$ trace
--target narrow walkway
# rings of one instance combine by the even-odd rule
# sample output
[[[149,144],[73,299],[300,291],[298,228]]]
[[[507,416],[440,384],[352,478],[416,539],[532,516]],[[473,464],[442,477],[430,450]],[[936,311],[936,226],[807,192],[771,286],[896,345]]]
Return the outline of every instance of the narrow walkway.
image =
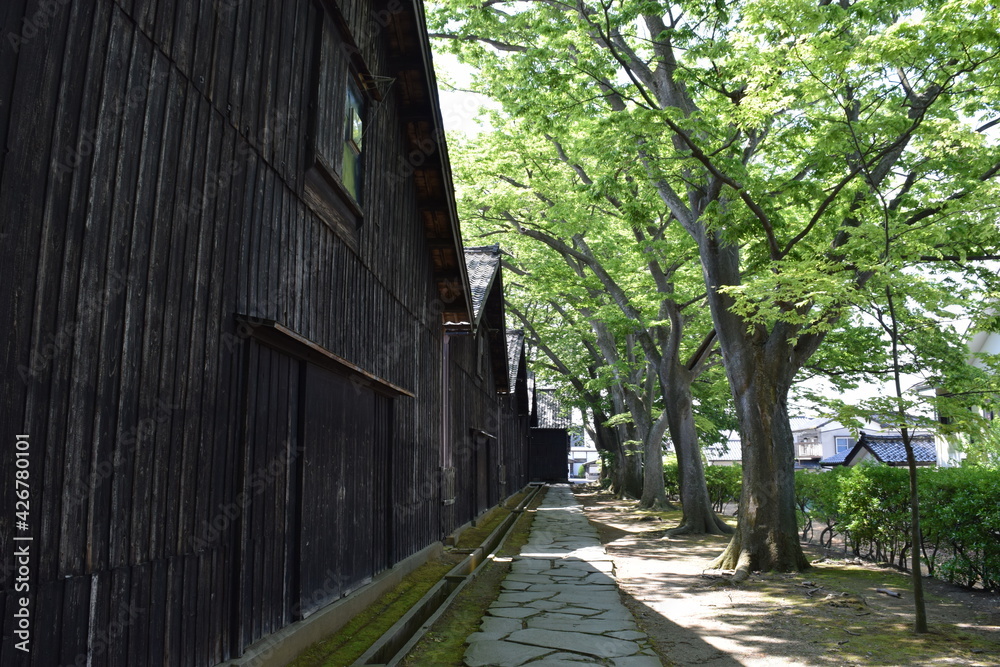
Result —
[[[511,572],[502,583],[503,591],[484,617],[479,631],[469,636],[464,660],[467,667],[520,667],[576,667],[587,664],[621,667],[661,667],[662,663],[650,648],[647,636],[639,631],[630,612],[622,605],[612,573],[613,565],[568,486],[560,485],[550,487],[532,525],[529,541],[514,560]]]

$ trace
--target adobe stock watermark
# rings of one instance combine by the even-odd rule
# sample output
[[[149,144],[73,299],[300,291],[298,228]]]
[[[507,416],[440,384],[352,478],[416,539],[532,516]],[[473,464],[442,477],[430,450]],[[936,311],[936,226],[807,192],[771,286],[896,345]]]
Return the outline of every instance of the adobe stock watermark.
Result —
[[[64,148],[61,157],[53,156],[53,168],[58,181],[73,173],[87,159],[94,154],[102,131],[111,131],[105,128],[114,128],[119,118],[132,106],[144,102],[151,92],[168,80],[168,71],[151,73],[145,73],[133,81],[123,96],[115,102],[110,111],[102,112],[98,125],[80,133],[75,146]]]
[[[22,46],[32,40],[51,26],[53,19],[73,0],[38,0],[35,11],[22,17],[20,28],[18,32],[9,31],[6,36],[8,43],[15,54],[19,53]]]
[[[166,423],[174,412],[182,406],[158,399],[152,414],[139,420],[132,426],[119,434],[116,444],[116,450],[121,454],[131,454],[154,434],[157,426]],[[80,478],[66,480],[65,485],[67,496],[65,500],[67,510],[71,510],[89,499],[97,489],[113,475],[129,458],[120,454],[112,460],[104,459],[94,465],[87,480]]]
[[[333,601],[332,597],[343,592],[344,586],[353,583],[351,579],[328,568],[323,574],[324,579],[319,585],[306,594],[302,595],[292,606],[291,610],[292,618],[301,618],[303,608],[318,609]],[[285,640],[279,634],[272,634],[259,639],[244,656],[240,664],[244,667],[255,667],[271,663],[271,658]]]
[[[393,504],[394,519],[405,519],[421,511],[430,503],[447,500],[444,496],[448,482],[446,482],[444,469],[439,469],[438,474],[434,475],[433,479],[426,479],[418,486],[413,488],[408,498],[403,499]],[[467,436],[460,439],[452,453],[448,468],[453,469],[457,473],[468,469],[466,465],[475,458],[477,452],[482,453],[484,447],[492,447],[496,444],[489,444],[477,443],[477,436]],[[486,420],[484,430],[491,432],[496,432],[500,423],[491,410]],[[450,489],[457,494],[458,488]]]
[[[238,518],[239,519],[255,499],[266,491],[281,476],[285,475],[286,471],[304,450],[300,445],[280,454],[276,457],[253,472],[246,480],[246,491],[242,491],[230,502],[219,506],[217,513],[210,519],[203,522],[201,534],[192,536],[191,543],[196,550],[204,550],[216,543]]]
[[[66,353],[72,346],[75,339],[83,329],[90,326],[94,318],[105,312],[111,299],[125,290],[128,286],[127,277],[116,271],[112,271],[106,274],[106,283],[102,292],[87,292],[82,295],[77,305],[80,317],[59,327],[55,333],[49,334],[32,349],[29,354],[28,364],[19,364],[16,369],[19,376],[25,384],[34,377],[45,372],[56,359]]]
[[[229,194],[228,188],[236,178],[244,173],[251,159],[255,157],[257,152],[264,151],[280,142],[285,136],[290,123],[290,115],[281,111],[273,111],[265,119],[263,124],[255,134],[245,136],[245,141],[238,141],[235,150],[237,156],[205,175],[203,188],[193,188],[189,200],[178,205],[178,212],[185,220],[185,224],[192,218],[206,211],[211,204],[222,194]]]
[[[121,602],[113,613],[106,627],[98,630],[91,635],[87,652],[77,654],[73,662],[63,667],[81,667],[102,662],[94,659],[101,657],[120,640],[124,638],[127,631],[139,619],[141,614],[147,610],[147,608]]]
[[[444,282],[444,296],[431,299],[417,314],[416,322],[421,329],[441,325],[441,316],[449,306],[455,303],[462,292],[462,285],[458,281],[449,280]],[[373,370],[394,368],[402,359],[404,354],[412,354],[416,340],[416,333],[410,328],[396,336],[374,356]],[[373,386],[373,381],[359,375],[352,375],[350,381],[357,395]]]

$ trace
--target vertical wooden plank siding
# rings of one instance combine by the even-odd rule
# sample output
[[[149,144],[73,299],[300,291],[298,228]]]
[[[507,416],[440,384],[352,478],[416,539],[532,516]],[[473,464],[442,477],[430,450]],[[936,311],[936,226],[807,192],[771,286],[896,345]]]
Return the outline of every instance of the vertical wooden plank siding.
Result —
[[[405,168],[411,143],[410,92],[394,76],[399,35],[378,25],[373,14],[387,6],[382,0],[264,3],[209,0],[96,0],[61,4],[38,35],[0,53],[0,250],[0,315],[13,325],[0,344],[6,376],[0,391],[0,423],[5,433],[31,433],[33,570],[31,612],[40,629],[27,663],[13,645],[13,519],[0,513],[0,608],[4,614],[0,664],[76,664],[81,656],[92,665],[213,665],[239,655],[251,644],[338,599],[475,517],[526,483],[526,428],[513,400],[497,394],[491,363],[477,359],[476,333],[451,336],[451,355],[445,372],[437,272],[423,213],[431,194]],[[381,87],[366,121],[361,224],[352,243],[314,212],[303,191],[315,139],[342,151],[342,132],[333,103],[317,137],[309,129],[317,95],[342,96],[348,56],[335,48],[328,78],[316,77],[322,23],[335,13],[360,47],[359,57]],[[441,505],[442,440],[449,435],[459,495],[450,510]],[[0,2],[0,28],[16,31],[38,3]],[[261,331],[280,327],[324,350],[327,357],[267,339]],[[15,465],[11,448],[3,448],[0,465],[5,492]],[[330,361],[331,354],[380,379],[374,383]]]

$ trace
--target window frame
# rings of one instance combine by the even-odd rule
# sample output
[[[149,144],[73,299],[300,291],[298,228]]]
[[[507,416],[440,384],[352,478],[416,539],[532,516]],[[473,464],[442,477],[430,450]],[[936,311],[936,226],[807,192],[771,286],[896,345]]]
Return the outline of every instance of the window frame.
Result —
[[[308,158],[303,181],[303,198],[317,215],[353,248],[357,250],[358,232],[364,221],[367,164],[365,146],[370,144],[372,104],[375,100],[369,87],[364,83],[373,79],[341,16],[324,2],[317,4],[319,15],[315,31]],[[345,178],[346,156],[350,150],[356,157],[352,178]]]
[[[853,445],[851,442],[850,436],[834,436],[835,453],[842,453],[850,450]],[[841,446],[841,442],[842,440],[845,444],[843,448]]]
[[[365,184],[364,173],[365,158],[364,149],[364,137],[367,127],[368,104],[358,80],[358,76],[353,72],[349,72],[346,82],[344,100],[344,118],[343,127],[344,131],[343,152],[340,168],[340,183],[359,207],[364,205]],[[349,153],[353,157],[353,177],[349,180],[353,181],[353,193],[346,174],[348,168],[347,159]]]

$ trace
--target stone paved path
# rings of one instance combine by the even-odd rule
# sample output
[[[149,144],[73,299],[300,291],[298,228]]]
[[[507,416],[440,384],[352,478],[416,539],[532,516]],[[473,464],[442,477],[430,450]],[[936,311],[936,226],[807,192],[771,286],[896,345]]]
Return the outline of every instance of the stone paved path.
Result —
[[[513,562],[511,571],[502,584],[502,592],[484,617],[479,631],[469,636],[464,660],[467,667],[520,667],[577,667],[588,664],[612,667],[663,667],[650,647],[647,636],[638,629],[630,612],[622,605],[612,573],[613,565],[567,485],[550,486],[542,504],[537,511],[528,542]]]

